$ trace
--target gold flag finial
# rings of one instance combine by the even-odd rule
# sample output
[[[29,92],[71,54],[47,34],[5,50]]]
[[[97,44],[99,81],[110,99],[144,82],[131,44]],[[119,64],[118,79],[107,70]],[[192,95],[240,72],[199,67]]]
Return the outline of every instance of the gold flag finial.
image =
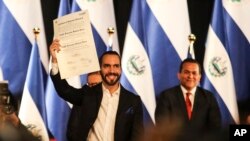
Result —
[[[196,40],[196,36],[195,35],[191,33],[188,37],[190,44],[192,43],[193,45]]]
[[[115,31],[114,27],[108,27],[107,31],[109,35],[108,44],[107,52],[108,51],[112,50],[110,51],[114,50],[112,49],[113,43],[113,35]]]
[[[35,36],[35,40],[37,40],[37,36],[38,36],[40,32],[40,28],[36,27],[34,29],[33,27],[33,32]]]
[[[113,27],[108,27],[107,31],[109,35],[112,34],[114,34],[115,30]]]
[[[190,54],[192,59],[195,59],[194,47],[194,43],[196,40],[196,36],[195,35],[191,33],[188,37],[189,43],[190,41],[189,48],[189,54]]]

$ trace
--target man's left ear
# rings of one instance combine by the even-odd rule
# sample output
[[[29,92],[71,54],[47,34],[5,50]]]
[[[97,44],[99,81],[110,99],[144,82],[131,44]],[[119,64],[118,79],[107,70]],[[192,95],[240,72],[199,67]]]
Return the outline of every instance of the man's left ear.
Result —
[[[177,77],[180,81],[180,73],[178,71],[177,76]]]

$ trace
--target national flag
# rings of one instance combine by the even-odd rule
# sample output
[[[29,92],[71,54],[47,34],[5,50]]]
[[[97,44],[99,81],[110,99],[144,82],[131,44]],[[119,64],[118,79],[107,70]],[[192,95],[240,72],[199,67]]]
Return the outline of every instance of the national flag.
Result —
[[[22,123],[28,127],[36,137],[37,135],[41,136],[42,141],[49,141],[49,139],[46,127],[46,120],[45,97],[44,76],[47,74],[43,67],[41,62],[37,43],[35,42],[32,48],[32,52],[31,52],[29,64],[25,84],[19,112],[19,117]]]
[[[250,90],[249,86],[250,82],[250,65],[248,57],[250,52],[250,29],[248,26],[250,23],[250,13],[248,12],[250,7],[250,3],[247,1],[237,1],[215,0],[212,19],[210,24],[209,29],[206,45],[206,49],[204,61],[204,69],[206,74],[204,78],[203,87],[208,89],[214,92],[217,97],[219,104],[221,112],[224,125],[227,125],[233,123],[239,123],[239,116],[237,104],[237,100],[239,102],[250,98]]]
[[[50,74],[48,74],[48,77],[46,89],[46,103],[47,115],[48,127],[51,133],[54,137],[56,141],[67,141],[66,133],[67,131],[67,125],[69,117],[71,111],[70,107],[67,103],[67,102],[60,98],[57,93],[55,89],[52,81],[50,77]],[[71,8],[71,4],[69,0],[61,0],[60,3],[58,15],[59,17],[67,14],[70,13]]]
[[[41,29],[40,37],[45,39],[45,33],[44,31],[41,10],[40,1],[36,0],[0,0],[0,31],[2,35],[0,38],[0,67],[2,70],[4,80],[8,80],[9,84],[9,88],[11,92],[15,96],[21,97],[26,76],[30,54],[32,45],[33,37],[32,29],[37,26]],[[46,40],[42,40],[37,44],[41,45],[40,49],[43,54],[41,54],[43,63],[46,64],[48,61],[47,51]],[[48,66],[44,65],[46,71]]]
[[[128,89],[140,95],[143,102],[153,122],[154,121],[155,99],[155,95],[159,95],[163,90],[178,84],[177,74],[179,66],[182,60],[186,58],[188,50],[188,42],[187,38],[190,33],[190,28],[188,15],[187,2],[180,0],[165,1],[139,0],[134,0],[133,3],[130,19],[128,25],[122,59],[122,66],[124,74],[121,79],[122,84]]]

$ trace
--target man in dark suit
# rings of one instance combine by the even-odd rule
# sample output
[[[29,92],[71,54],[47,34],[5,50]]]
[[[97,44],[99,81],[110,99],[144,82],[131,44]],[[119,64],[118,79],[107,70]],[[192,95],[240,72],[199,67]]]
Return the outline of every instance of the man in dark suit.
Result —
[[[189,130],[198,131],[204,131],[216,129],[220,129],[221,125],[221,117],[217,102],[212,93],[198,86],[201,78],[201,68],[199,64],[196,60],[192,59],[185,59],[181,64],[178,74],[178,78],[180,81],[180,85],[173,87],[162,92],[158,99],[155,113],[156,123],[158,126],[163,125],[167,125],[163,122],[174,122],[181,123],[182,127]]]
[[[87,140],[94,141],[101,141],[105,140],[110,141],[129,141],[136,140],[143,132],[143,118],[142,105],[140,97],[135,95],[124,88],[119,82],[121,74],[121,61],[120,57],[118,53],[113,51],[109,51],[104,53],[99,60],[101,69],[100,71],[103,81],[103,82],[92,87],[85,85],[80,89],[69,86],[65,79],[61,80],[59,72],[57,68],[57,60],[55,52],[60,51],[60,47],[59,40],[54,40],[50,47],[50,52],[52,56],[53,68],[52,66],[51,77],[57,92],[58,92],[59,96],[77,106],[78,106],[78,110],[74,111],[75,114],[71,115],[68,127],[67,136],[70,141],[83,141]]]

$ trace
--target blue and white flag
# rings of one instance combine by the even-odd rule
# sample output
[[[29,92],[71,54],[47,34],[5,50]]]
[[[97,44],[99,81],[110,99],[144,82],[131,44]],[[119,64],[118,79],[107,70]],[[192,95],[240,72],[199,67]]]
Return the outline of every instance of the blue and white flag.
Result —
[[[37,135],[41,136],[42,141],[49,141],[49,139],[46,127],[46,123],[45,94],[44,77],[48,73],[43,69],[42,64],[40,58],[38,47],[36,42],[35,42],[32,48],[26,79],[22,98],[19,113],[19,117],[22,123],[28,127],[36,137]]]
[[[237,1],[219,0],[215,0],[213,14],[208,34],[206,45],[206,49],[204,61],[204,68],[206,76],[204,78],[203,87],[208,89],[212,91],[216,94],[219,104],[224,124],[239,123],[239,117],[237,104],[237,100],[239,102],[250,97],[250,73],[249,75],[250,67],[250,63],[248,57],[250,53],[250,12],[249,14],[250,2],[248,1]]]
[[[127,30],[122,59],[122,66],[124,74],[121,79],[121,83],[128,89],[138,94],[141,98],[153,122],[154,122],[154,111],[156,106],[155,95],[157,95],[165,89],[178,84],[177,74],[179,66],[182,60],[186,58],[188,50],[188,36],[190,33],[190,29],[187,5],[187,1],[177,0],[166,1],[140,0],[134,0],[133,3],[132,10]]]
[[[12,93],[16,96],[21,97],[26,76],[30,54],[34,36],[32,31],[34,27],[39,27],[41,30],[40,36],[41,40],[38,43],[40,47],[41,57],[43,63],[46,70],[48,69],[48,62],[47,47],[45,37],[45,31],[43,25],[42,15],[40,3],[40,0],[0,0],[0,31],[2,35],[0,38],[0,67],[2,70],[4,80],[8,80],[9,84],[9,88]]]
[[[46,89],[46,103],[47,115],[48,127],[51,133],[54,137],[56,141],[67,141],[67,137],[66,136],[68,119],[71,111],[70,107],[67,103],[67,102],[60,98],[57,93],[55,89],[52,81],[50,77],[50,74],[48,74],[48,77]],[[65,15],[69,13],[70,13],[71,8],[69,0],[61,0],[60,3],[58,15],[58,17]]]

